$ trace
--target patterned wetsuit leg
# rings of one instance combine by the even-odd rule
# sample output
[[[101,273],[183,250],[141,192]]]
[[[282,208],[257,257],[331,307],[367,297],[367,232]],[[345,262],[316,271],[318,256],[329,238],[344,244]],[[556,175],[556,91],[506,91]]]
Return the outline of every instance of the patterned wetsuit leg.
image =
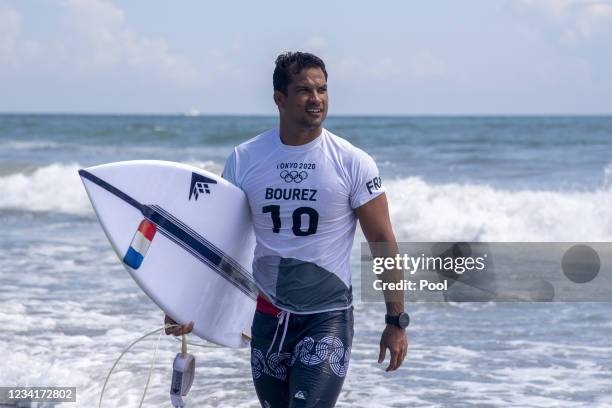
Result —
[[[283,327],[278,325],[278,318],[257,311],[253,322],[251,348],[253,378],[257,394],[263,408],[302,408],[307,407],[330,408],[334,406],[341,390],[348,366],[353,335],[353,312],[352,308],[345,310],[303,315],[291,314],[285,339],[279,354],[279,348]],[[270,350],[275,334],[276,338]]]

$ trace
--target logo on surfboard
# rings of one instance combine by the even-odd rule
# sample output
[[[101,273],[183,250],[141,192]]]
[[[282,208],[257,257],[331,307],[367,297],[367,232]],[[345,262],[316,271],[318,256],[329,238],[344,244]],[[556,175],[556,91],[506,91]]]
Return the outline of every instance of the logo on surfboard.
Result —
[[[193,195],[196,201],[197,201],[200,194],[210,194],[209,184],[216,184],[218,183],[214,180],[206,177],[195,173],[192,173],[190,188],[189,199],[190,201]]]

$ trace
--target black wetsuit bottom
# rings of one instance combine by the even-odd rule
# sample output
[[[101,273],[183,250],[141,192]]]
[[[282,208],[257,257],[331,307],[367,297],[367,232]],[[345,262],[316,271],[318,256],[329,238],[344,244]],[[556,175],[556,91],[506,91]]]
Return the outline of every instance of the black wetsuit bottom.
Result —
[[[326,408],[334,406],[341,390],[348,367],[353,336],[353,307],[343,310],[304,315],[280,313],[276,316],[256,311],[252,326],[251,357],[252,375],[258,397],[263,408],[298,408],[309,407]]]

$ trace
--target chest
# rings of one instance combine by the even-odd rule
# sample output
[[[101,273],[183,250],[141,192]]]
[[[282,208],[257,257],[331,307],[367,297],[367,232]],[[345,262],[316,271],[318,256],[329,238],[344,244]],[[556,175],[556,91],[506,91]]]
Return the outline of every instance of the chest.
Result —
[[[312,235],[318,230],[351,211],[349,201],[350,188],[341,170],[332,162],[322,157],[281,157],[257,164],[244,177],[242,187],[248,198],[254,223],[256,228],[272,228],[273,232],[281,232],[281,230],[291,230],[295,236],[303,236]]]

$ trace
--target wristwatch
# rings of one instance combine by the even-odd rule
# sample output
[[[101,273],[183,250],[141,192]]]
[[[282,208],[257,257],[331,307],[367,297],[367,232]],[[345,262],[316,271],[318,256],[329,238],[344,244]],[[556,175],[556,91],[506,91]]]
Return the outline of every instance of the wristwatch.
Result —
[[[410,319],[409,315],[405,312],[401,312],[400,314],[396,316],[392,316],[387,314],[385,316],[385,323],[388,324],[404,329],[409,326]]]

